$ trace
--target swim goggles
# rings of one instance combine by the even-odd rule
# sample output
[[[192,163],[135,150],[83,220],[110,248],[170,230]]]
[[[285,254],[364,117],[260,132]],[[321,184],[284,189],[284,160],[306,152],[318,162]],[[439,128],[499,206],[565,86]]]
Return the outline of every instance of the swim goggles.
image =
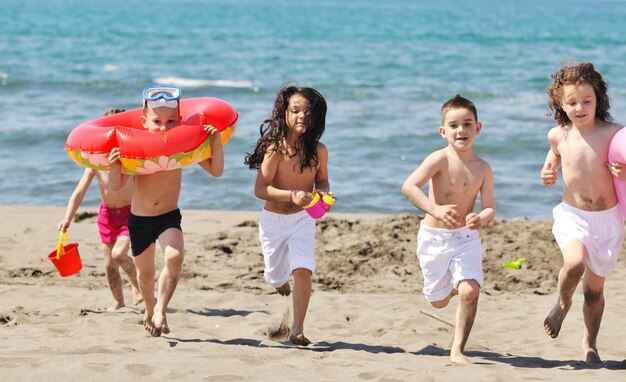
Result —
[[[172,108],[176,108],[181,97],[182,93],[181,89],[173,86],[160,85],[146,87],[143,91],[143,98],[145,102],[145,106],[151,108],[165,107]]]

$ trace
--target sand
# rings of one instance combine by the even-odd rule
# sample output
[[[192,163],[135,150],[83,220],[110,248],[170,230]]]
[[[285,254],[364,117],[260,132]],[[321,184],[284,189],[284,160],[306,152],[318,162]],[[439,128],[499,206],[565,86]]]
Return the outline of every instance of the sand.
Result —
[[[481,381],[626,380],[626,333],[622,328],[626,310],[624,253],[606,284],[606,306],[597,346],[604,362],[599,368],[588,368],[582,361],[582,295],[579,287],[558,339],[551,339],[543,331],[543,320],[556,300],[556,278],[563,260],[550,232],[551,221],[497,220],[481,230],[485,252],[485,286],[481,294],[476,321],[466,351],[474,365],[451,365],[448,358],[457,300],[444,310],[433,309],[421,295],[422,277],[415,254],[415,241],[419,215],[351,215],[331,213],[317,223],[317,271],[313,278],[313,293],[304,331],[314,344],[307,348],[290,346],[285,337],[291,320],[291,298],[279,296],[262,278],[263,263],[258,241],[256,212],[182,210],[187,253],[181,279],[167,314],[172,333],[151,339],[140,324],[143,305],[133,306],[125,275],[126,307],[112,313],[104,311],[112,300],[106,281],[94,210],[79,209],[80,220],[69,228],[70,242],[78,242],[83,268],[80,273],[63,279],[46,256],[56,247],[56,224],[63,217],[64,207],[0,206],[0,278],[0,375],[8,381],[75,380],[117,380],[286,381],[418,381],[459,380]],[[521,269],[502,268],[502,262],[526,258]],[[159,270],[163,259],[157,255]]]

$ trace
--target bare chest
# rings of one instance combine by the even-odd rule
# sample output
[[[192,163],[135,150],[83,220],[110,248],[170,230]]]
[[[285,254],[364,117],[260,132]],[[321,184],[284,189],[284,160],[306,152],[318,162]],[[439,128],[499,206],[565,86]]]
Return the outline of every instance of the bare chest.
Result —
[[[594,139],[583,139],[580,136],[562,140],[557,147],[561,158],[561,164],[565,177],[579,173],[585,176],[605,170],[605,166],[608,156],[608,148],[610,141],[601,137]]]
[[[316,170],[315,168],[306,168],[301,171],[300,166],[300,159],[297,157],[282,156],[278,163],[276,178],[275,179],[282,183],[295,186],[300,186],[300,189],[305,189],[307,184],[312,187],[315,180]]]
[[[483,178],[478,164],[453,163],[448,165],[448,169],[439,175],[432,178],[433,189],[437,191],[435,196],[440,202],[453,203],[465,198],[469,195],[475,195],[480,188],[483,182]]]
[[[137,192],[147,197],[173,193],[177,196],[181,186],[182,174],[181,170],[175,170],[171,171],[166,171],[153,174],[136,176],[136,192]]]

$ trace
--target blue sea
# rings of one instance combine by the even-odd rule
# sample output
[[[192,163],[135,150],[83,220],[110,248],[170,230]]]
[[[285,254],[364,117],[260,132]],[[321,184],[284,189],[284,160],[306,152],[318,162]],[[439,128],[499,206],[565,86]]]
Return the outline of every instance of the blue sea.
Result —
[[[539,174],[548,146],[546,134],[555,121],[545,113],[550,75],[564,63],[592,61],[608,82],[612,114],[616,122],[626,123],[626,38],[623,27],[626,16],[625,1],[562,1],[514,0],[438,1],[393,0],[335,1],[190,0],[168,1],[0,0],[0,204],[64,206],[84,170],[70,160],[63,148],[69,132],[80,123],[96,118],[109,108],[140,108],[142,88],[157,83],[180,85],[186,98],[208,96],[224,99],[237,109],[240,116],[235,134],[225,147],[225,174],[215,179],[196,166],[184,167],[181,209],[260,210],[263,203],[252,194],[255,176],[242,162],[259,137],[259,125],[269,115],[277,89],[289,81],[317,88],[328,100],[327,129],[322,139],[328,148],[330,181],[338,201],[333,211],[363,213],[420,213],[401,195],[401,184],[429,153],[446,145],[438,133],[440,105],[458,92],[474,101],[484,127],[475,144],[476,152],[490,163],[494,171],[498,215],[503,218],[547,218],[561,197],[560,183],[552,189],[542,187]],[[97,186],[93,183],[82,207],[96,207],[100,201]]]

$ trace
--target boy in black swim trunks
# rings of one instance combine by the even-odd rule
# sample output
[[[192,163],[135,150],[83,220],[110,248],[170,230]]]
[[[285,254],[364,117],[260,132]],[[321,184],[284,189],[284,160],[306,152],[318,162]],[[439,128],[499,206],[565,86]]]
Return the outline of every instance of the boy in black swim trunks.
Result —
[[[167,306],[173,295],[181,272],[184,255],[184,241],[181,226],[181,215],[177,205],[181,187],[182,173],[181,168],[152,174],[136,176],[129,220],[129,228],[132,253],[136,268],[139,285],[146,308],[143,323],[146,330],[153,336],[158,336],[162,333],[166,334],[170,332],[166,318]],[[150,131],[166,131],[180,124],[181,120],[179,105],[180,89],[166,86],[156,86],[144,89],[144,110],[141,119],[144,127]],[[208,125],[204,129],[211,137],[212,157],[198,163],[202,168],[213,176],[220,177],[223,172],[224,159],[220,133],[215,127]],[[121,172],[119,148],[113,148],[108,159],[112,165],[110,173],[111,184],[114,190],[123,187],[129,176]],[[164,249],[164,267],[158,279],[158,297],[154,294],[156,240]]]

